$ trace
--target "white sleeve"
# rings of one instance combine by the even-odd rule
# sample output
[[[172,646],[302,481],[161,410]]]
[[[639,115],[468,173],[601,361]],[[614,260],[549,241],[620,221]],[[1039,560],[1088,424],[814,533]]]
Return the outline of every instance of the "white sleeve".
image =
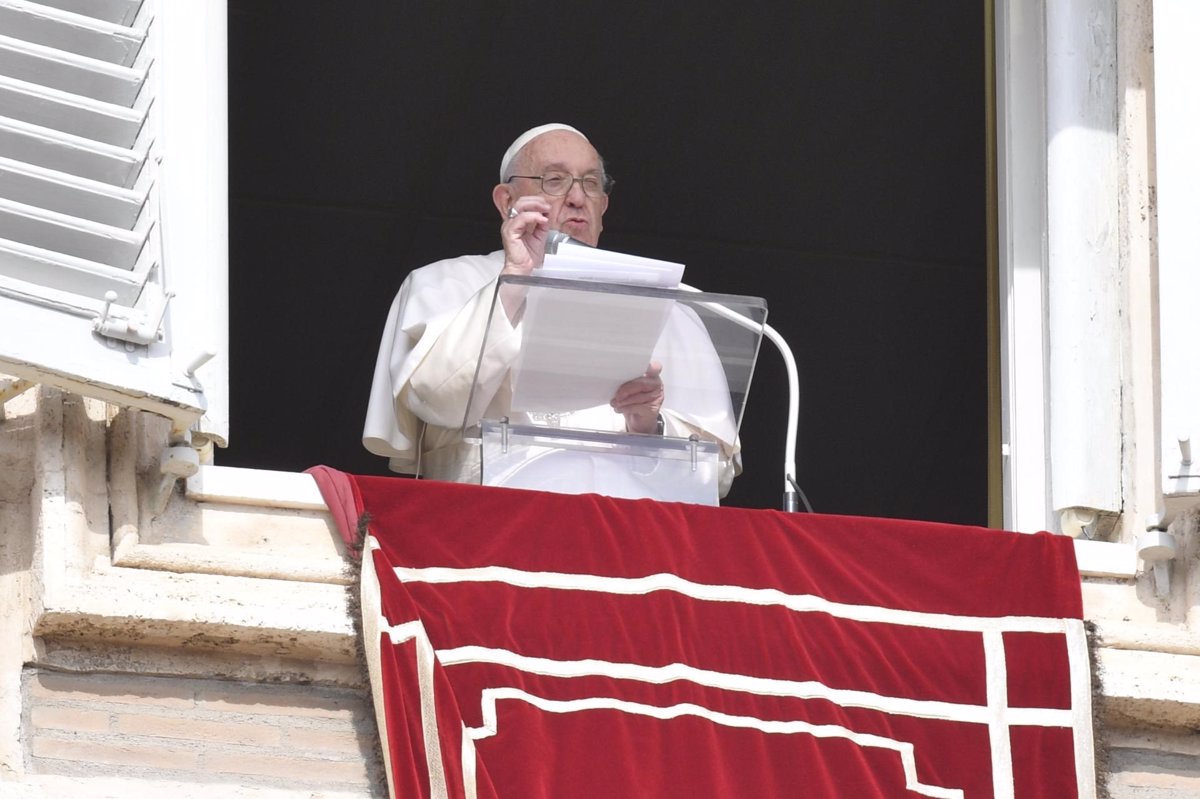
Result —
[[[519,351],[521,337],[500,307],[492,310],[497,281],[493,280],[473,295],[429,344],[423,357],[400,389],[398,401],[414,414],[429,423],[444,427],[455,427],[463,425],[469,399],[475,386],[472,417],[480,417],[500,386]],[[479,372],[476,387],[476,368]]]
[[[363,444],[369,452],[391,459],[391,469],[402,472],[413,471],[418,461],[417,449],[427,420],[408,407],[412,377],[420,370],[422,379],[436,383],[439,370],[443,372],[456,360],[447,354],[448,347],[438,346],[443,333],[453,325],[470,324],[463,311],[476,308],[481,297],[488,305],[501,264],[498,252],[487,256],[465,256],[440,262],[415,270],[406,277],[391,305],[379,347],[363,432]],[[435,392],[420,394],[415,406],[423,413],[437,402]],[[469,344],[461,333],[452,332],[445,344],[457,343],[469,349]],[[461,426],[465,395],[458,407],[457,418],[449,426]],[[452,411],[435,414],[442,421],[454,416]],[[471,358],[479,356],[477,343]],[[436,350],[433,359],[427,362],[427,355]]]

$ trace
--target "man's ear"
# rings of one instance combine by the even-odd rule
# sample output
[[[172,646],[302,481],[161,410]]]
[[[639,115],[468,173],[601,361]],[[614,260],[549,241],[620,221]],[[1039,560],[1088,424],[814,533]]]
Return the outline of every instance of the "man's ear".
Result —
[[[509,214],[509,210],[515,201],[511,186],[504,183],[500,183],[495,186],[492,193],[493,202],[499,213],[502,218],[507,219]]]

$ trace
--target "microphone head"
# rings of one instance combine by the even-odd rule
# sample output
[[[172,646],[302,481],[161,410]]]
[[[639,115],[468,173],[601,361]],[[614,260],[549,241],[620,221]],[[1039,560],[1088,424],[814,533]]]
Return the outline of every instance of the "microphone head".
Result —
[[[567,244],[585,247],[591,246],[584,243],[571,237],[566,233],[560,230],[550,229],[546,242],[545,251],[548,254],[557,254],[560,245]]]

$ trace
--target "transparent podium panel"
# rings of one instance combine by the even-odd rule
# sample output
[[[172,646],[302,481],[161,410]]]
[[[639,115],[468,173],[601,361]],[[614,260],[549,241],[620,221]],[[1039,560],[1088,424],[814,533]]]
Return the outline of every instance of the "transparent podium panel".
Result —
[[[589,431],[510,424],[502,420],[485,420],[480,424],[482,484],[574,494],[591,493],[634,499],[650,499],[712,505],[718,504],[719,445],[706,441],[631,434],[599,434]]]
[[[539,276],[500,278],[478,357],[463,424],[464,440],[481,445],[483,483],[579,493],[586,492],[714,504],[720,468],[728,468],[739,447],[738,434],[766,318],[766,302],[759,298]],[[648,377],[662,379],[663,398],[656,432],[646,435],[628,433],[625,417],[609,405],[624,385]],[[496,446],[500,421],[505,420],[508,448]]]

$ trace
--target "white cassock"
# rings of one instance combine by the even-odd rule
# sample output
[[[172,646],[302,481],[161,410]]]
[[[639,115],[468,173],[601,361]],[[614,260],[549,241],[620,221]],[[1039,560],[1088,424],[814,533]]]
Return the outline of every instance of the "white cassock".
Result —
[[[388,458],[393,471],[458,482],[481,482],[480,446],[463,441],[462,427],[478,368],[481,396],[491,397],[482,418],[509,417],[512,423],[539,424],[538,420],[510,410],[511,390],[507,374],[520,349],[520,333],[501,312],[489,319],[498,276],[503,265],[503,250],[484,255],[472,255],[440,261],[412,271],[403,283],[392,304],[381,340],[363,433],[363,445],[372,453]],[[719,494],[724,496],[741,466],[736,424],[723,369],[702,322],[690,309],[676,304],[652,356],[664,366],[664,435],[685,438],[694,434],[719,445],[718,474]],[[606,405],[565,415],[559,422],[563,427],[619,432],[625,429],[624,417]],[[672,386],[671,363],[688,364],[687,388]],[[487,352],[480,353],[486,332]]]

